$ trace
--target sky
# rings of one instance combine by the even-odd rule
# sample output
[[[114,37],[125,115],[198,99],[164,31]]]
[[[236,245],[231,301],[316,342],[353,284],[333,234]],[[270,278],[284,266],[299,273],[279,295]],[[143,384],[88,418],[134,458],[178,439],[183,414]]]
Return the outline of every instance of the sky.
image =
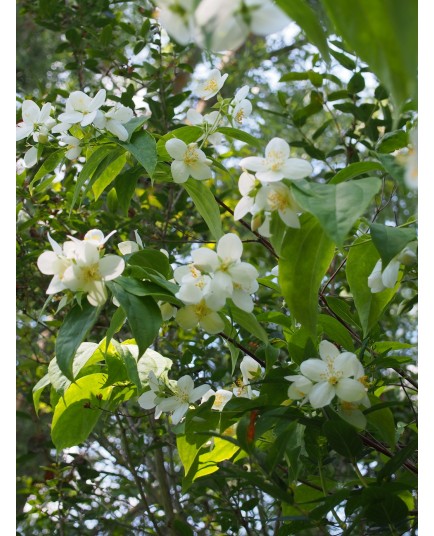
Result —
[[[431,144],[434,140],[431,126],[434,119],[434,106],[432,102],[432,79],[430,79],[433,47],[432,26],[434,19],[434,6],[430,0],[419,0],[419,136],[419,269],[421,288],[419,309],[420,321],[419,357],[420,411],[421,433],[420,439],[421,493],[419,508],[421,518],[419,534],[425,536],[432,533],[431,498],[430,487],[434,477],[434,466],[432,459],[434,437],[431,394],[434,375],[434,355],[430,338],[432,329],[432,309],[434,301],[434,273],[431,252],[434,241],[432,229],[432,203],[434,199],[433,177],[430,155],[432,151]],[[1,321],[3,340],[2,371],[3,383],[0,392],[2,399],[4,437],[9,436],[0,446],[3,460],[2,474],[3,490],[15,489],[15,473],[12,461],[15,457],[15,426],[14,395],[15,362],[14,358],[15,340],[9,335],[15,331],[14,315],[9,312],[15,309],[15,294],[12,282],[15,278],[15,226],[14,185],[15,165],[12,155],[14,140],[12,128],[15,120],[15,86],[12,82],[15,78],[15,55],[9,52],[15,34],[12,30],[15,19],[15,4],[9,1],[2,5],[3,18],[6,22],[1,37],[3,67],[6,71],[1,91],[5,120],[3,124],[9,127],[1,131],[1,144],[4,161],[1,180],[6,191],[2,196],[3,204],[1,210],[3,265],[0,273],[3,293],[7,300],[3,303]],[[2,497],[2,514],[2,527],[5,534],[14,534],[15,520],[12,493],[8,492],[6,498]]]

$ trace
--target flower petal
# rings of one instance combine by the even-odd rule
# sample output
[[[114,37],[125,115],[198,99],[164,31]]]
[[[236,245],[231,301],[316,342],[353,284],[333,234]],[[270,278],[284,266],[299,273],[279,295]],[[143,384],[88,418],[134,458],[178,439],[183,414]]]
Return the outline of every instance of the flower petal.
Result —
[[[300,370],[303,375],[316,382],[322,382],[324,379],[327,372],[327,365],[323,360],[314,358],[310,358],[302,362],[300,366]]]
[[[312,165],[306,160],[298,158],[289,158],[281,168],[284,177],[290,179],[294,180],[298,180],[312,174],[313,170]]]
[[[195,265],[199,269],[208,272],[213,272],[218,268],[219,264],[217,253],[208,248],[202,247],[196,250],[193,250],[191,254]]]
[[[171,171],[174,182],[179,184],[186,182],[190,175],[190,170],[188,166],[182,161],[178,160],[174,160],[171,164]]]
[[[166,142],[165,147],[166,151],[168,152],[171,157],[177,160],[183,160],[187,147],[186,143],[179,139],[175,138],[171,138]]]
[[[251,197],[243,196],[236,206],[234,212],[234,220],[237,221],[244,217],[245,215],[249,213],[254,204],[254,199]]]
[[[335,395],[335,388],[328,382],[320,382],[313,386],[308,396],[311,404],[313,408],[320,408],[325,406],[329,404],[333,399]]]
[[[188,403],[184,403],[176,409],[172,415],[172,424],[174,424],[175,425],[179,423],[186,413],[188,411],[189,405]]]
[[[217,254],[222,260],[226,261],[238,261],[242,254],[243,250],[243,246],[242,242],[238,236],[232,233],[228,233],[221,238],[218,242],[217,247]]]
[[[252,171],[256,172],[260,171],[264,171],[267,169],[265,161],[265,159],[261,157],[246,157],[240,161],[240,167]]]
[[[121,257],[114,255],[108,255],[99,260],[99,270],[101,275],[105,281],[109,281],[114,279],[121,275],[125,267],[125,261]]]
[[[223,321],[217,312],[213,311],[207,315],[200,320],[200,326],[206,331],[211,334],[215,334],[223,331],[225,326]]]
[[[359,381],[349,378],[343,378],[337,383],[336,388],[336,393],[338,397],[342,400],[350,402],[354,402],[359,401],[365,396],[366,392],[365,388]]]
[[[334,345],[328,341],[324,340],[320,342],[319,347],[319,353],[321,358],[325,361],[329,359],[333,360],[340,355],[340,352],[338,348]]]
[[[34,101],[30,100],[24,100],[22,106],[22,116],[24,123],[31,124],[33,129],[33,124],[38,122],[39,117],[40,113],[40,110],[38,106]]]

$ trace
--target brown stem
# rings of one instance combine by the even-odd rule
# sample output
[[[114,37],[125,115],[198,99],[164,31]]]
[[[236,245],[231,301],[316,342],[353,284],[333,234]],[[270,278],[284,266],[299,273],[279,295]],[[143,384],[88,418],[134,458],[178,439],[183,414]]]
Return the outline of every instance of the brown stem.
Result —
[[[232,338],[228,336],[222,332],[218,334],[224,339],[236,346],[245,353],[251,357],[258,363],[263,367],[267,366],[266,365],[264,361],[259,358],[244,346],[243,345]]]
[[[155,528],[156,533],[160,536],[164,536],[160,529],[157,521],[154,515],[149,506],[144,489],[142,483],[141,479],[138,474],[135,467],[131,454],[130,447],[129,449],[128,441],[122,421],[118,414],[116,418],[121,432],[123,449],[126,457],[129,469],[135,481],[141,498],[147,512],[149,518],[152,522]]]
[[[252,230],[249,224],[240,218],[239,222],[246,228],[256,236],[258,240],[257,241],[263,245],[275,258],[279,258],[275,252],[271,244],[263,237],[257,232]],[[221,206],[228,212],[232,215],[234,215],[234,211],[227,206],[223,201],[216,197],[217,203]]]

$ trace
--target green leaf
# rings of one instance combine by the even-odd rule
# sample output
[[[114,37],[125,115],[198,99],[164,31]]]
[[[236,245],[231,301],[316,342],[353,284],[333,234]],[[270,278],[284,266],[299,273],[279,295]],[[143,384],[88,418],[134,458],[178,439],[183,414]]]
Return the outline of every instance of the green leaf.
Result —
[[[323,428],[323,432],[327,439],[330,445],[336,452],[349,459],[354,460],[358,459],[361,455],[363,450],[363,444],[357,432],[354,427],[342,420],[329,420],[324,423]]]
[[[65,149],[60,149],[50,154],[40,167],[36,173],[29,186],[30,192],[32,192],[32,188],[33,184],[46,175],[51,172],[60,164],[64,157]]]
[[[376,405],[381,404],[381,400],[373,395],[368,395],[372,405],[366,413],[366,417],[369,424],[375,428],[381,440],[385,441],[390,447],[394,448],[396,443],[395,424],[393,414],[390,408],[382,407],[376,410]]]
[[[230,307],[231,315],[235,323],[239,325],[251,334],[266,344],[268,344],[268,337],[266,332],[262,326],[258,322],[255,315],[251,313],[246,312],[242,310],[237,307]]]
[[[104,402],[111,396],[112,387],[102,389],[106,376],[100,373],[98,374],[92,374],[79,379],[67,389],[63,397],[59,399],[54,412],[51,430],[51,436],[54,444],[58,450],[69,447],[75,446],[85,441],[95,426],[102,412],[100,408],[105,406]]]
[[[119,156],[112,162],[106,168],[99,176],[92,186],[92,190],[94,195],[95,201],[99,198],[101,194],[113,181],[117,177],[124,167],[126,162],[126,154],[124,153]]]
[[[109,327],[106,333],[106,349],[107,349],[113,336],[120,331],[126,319],[126,314],[123,308],[119,306],[111,318]]]
[[[318,48],[324,60],[328,63],[330,62],[329,49],[327,43],[326,35],[320,23],[318,15],[305,0],[277,0],[276,3],[291,19],[297,23],[304,32],[311,43]]]
[[[346,328],[335,318],[331,316],[323,314],[320,314],[318,321],[319,326],[327,336],[328,340],[335,342],[347,350],[347,351],[354,352],[354,346],[352,338],[350,334]]]
[[[47,374],[41,378],[33,388],[32,393],[34,406],[36,414],[38,414],[39,408],[39,403],[41,395],[45,387],[46,387],[51,384],[50,383],[49,375]]]
[[[349,81],[347,86],[348,90],[351,94],[355,94],[360,92],[361,91],[365,88],[365,81],[363,75],[360,73],[355,73]]]
[[[321,0],[338,32],[349,46],[361,59],[367,63],[380,80],[390,90],[398,109],[407,99],[416,97],[417,85],[417,1],[375,0]]]
[[[139,348],[139,355],[142,355],[152,343],[158,334],[159,329],[162,323],[161,313],[159,308],[154,299],[148,296],[140,297],[131,294],[124,290],[122,286],[113,281],[106,284],[110,289],[126,313],[129,324],[133,335]]]
[[[73,377],[77,378],[81,370],[87,365],[89,361],[96,361],[91,359],[98,349],[98,344],[89,342],[82,342],[73,358]],[[59,367],[57,361],[56,357],[50,361],[48,369],[48,374],[52,387],[62,396],[66,389],[70,386],[71,382],[62,372]],[[99,360],[98,356],[97,360]]]
[[[312,215],[304,214],[300,217],[301,229],[288,228],[283,241],[279,263],[279,281],[283,296],[289,308],[291,315],[307,329],[312,336],[316,335],[318,312],[318,291],[323,277],[327,270],[334,255],[335,246],[325,233],[318,221]]]
[[[330,49],[330,54],[345,68],[351,71],[355,70],[356,69],[356,65],[355,61],[345,54],[341,52]]]
[[[231,357],[231,367],[232,365],[231,371],[231,375],[233,375],[235,370],[240,352],[238,348],[228,341],[226,341],[226,343],[229,349]]]
[[[180,306],[184,306],[183,302],[177,298],[165,288],[155,283],[149,282],[144,282],[126,277],[120,276],[116,280],[126,291],[137,296],[152,296],[157,301],[165,301]]]
[[[144,248],[130,255],[127,262],[131,265],[136,265],[145,268],[151,268],[155,270],[166,278],[171,274],[171,268],[168,257],[160,251],[150,248]]]
[[[153,175],[157,164],[157,152],[155,139],[146,131],[141,131],[132,135],[130,142],[124,142],[118,141],[117,143],[129,151],[143,167],[147,172],[151,179]]]
[[[166,150],[165,145],[168,140],[172,138],[176,138],[184,141],[187,145],[198,140],[198,139],[203,133],[202,129],[198,127],[192,126],[186,126],[173,130],[158,140],[157,147],[157,151],[160,158],[165,161],[171,161],[172,159]]]
[[[375,171],[385,171],[381,163],[375,162],[357,162],[349,165],[340,171],[330,180],[328,184],[338,184],[368,172]]]
[[[119,211],[123,214],[121,215],[127,216],[129,207],[136,188],[137,182],[139,178],[143,173],[142,166],[137,166],[117,176],[115,183],[115,189],[117,194]]]
[[[291,72],[285,74],[280,78],[279,82],[286,82],[297,81],[308,80],[308,72]]]
[[[342,246],[345,239],[357,219],[366,211],[373,197],[379,190],[381,186],[381,180],[373,177],[338,184],[296,183],[293,192],[294,198],[303,209],[315,215],[320,222],[323,229],[338,246]]]
[[[104,159],[114,150],[114,145],[108,144],[97,148],[91,155],[87,160],[78,176],[74,191],[72,200],[70,210],[72,210],[76,203],[82,191],[82,189],[86,182],[93,174]]]
[[[73,372],[73,362],[76,351],[99,316],[100,308],[92,306],[85,300],[80,307],[78,304],[73,307],[66,316],[58,334],[55,347],[56,359],[60,370],[69,380],[73,381],[74,377]]]
[[[223,234],[220,213],[218,205],[210,189],[202,182],[190,178],[188,181],[182,184],[186,191],[193,201],[196,208],[206,223],[214,239],[219,240]]]
[[[393,297],[397,290],[399,285],[399,278],[397,285],[391,289],[387,288],[381,292],[377,293],[372,293],[368,285],[368,279],[378,259],[378,254],[371,240],[367,241],[365,237],[361,237],[354,242],[350,249],[347,260],[346,269],[347,278],[363,331],[364,337],[368,335],[371,330],[377,323],[382,314],[383,310]]]
[[[396,130],[398,131],[390,132],[386,133],[378,142],[376,146],[376,150],[380,153],[391,153],[397,150],[408,146],[409,142],[409,138],[408,133],[402,130]]]
[[[405,247],[410,242],[417,240],[416,230],[412,228],[400,228],[373,223],[370,227],[371,236],[374,244],[379,253],[382,260],[382,266],[383,270],[395,256],[399,254]]]
[[[393,458],[390,459],[379,472],[377,476],[378,480],[380,481],[388,477],[392,474],[396,472],[403,464],[406,461],[411,457],[416,450],[418,446],[418,440],[416,436],[403,448],[397,451]]]
[[[233,138],[246,143],[255,147],[262,148],[262,140],[259,139],[241,130],[235,128],[227,127],[221,127],[217,129],[217,131],[228,137]]]

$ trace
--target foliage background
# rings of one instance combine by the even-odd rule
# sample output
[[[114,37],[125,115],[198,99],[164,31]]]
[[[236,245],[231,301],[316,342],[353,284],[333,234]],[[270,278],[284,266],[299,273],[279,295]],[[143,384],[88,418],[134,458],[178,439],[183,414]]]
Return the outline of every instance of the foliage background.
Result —
[[[33,73],[31,72],[35,65],[34,61],[29,62],[29,57],[24,57],[20,56],[21,52],[19,52],[17,60],[19,65],[23,65],[22,71],[27,73],[24,78],[20,75],[18,76],[19,84],[26,84],[28,88],[35,88],[34,82],[38,78],[40,83],[41,81],[37,73],[41,71],[38,70],[44,71],[44,65],[43,58],[39,57],[41,59],[41,63],[37,62],[36,65],[37,67]],[[32,385],[33,379],[30,375],[26,380],[26,376],[24,374],[23,379],[24,383],[21,386],[21,377],[19,380],[18,389],[23,392],[30,391]],[[420,136],[421,140],[422,154],[423,152],[423,125],[421,120],[421,132]],[[35,270],[33,270],[32,276],[35,282],[42,277],[37,274]],[[18,442],[18,449],[26,441],[19,439]],[[48,39],[44,46],[47,46],[49,52],[50,44]],[[423,266],[424,260],[422,251],[421,262],[421,267]],[[39,432],[37,430],[32,429],[30,433],[34,434]],[[20,431],[24,432],[25,428],[20,426]],[[41,282],[41,289],[45,288],[44,287],[44,282]],[[426,196],[422,195],[421,194],[422,201]],[[422,182],[421,187],[423,191],[424,186]],[[421,209],[423,215],[423,203]],[[109,221],[107,228],[110,228]],[[423,167],[421,174],[423,177]],[[20,265],[18,265],[18,270],[20,270]],[[43,243],[40,247],[44,248]],[[33,67],[30,70],[30,64]],[[422,226],[422,235],[423,233],[423,224]],[[34,439],[35,435],[32,435],[33,440]],[[421,381],[423,381],[423,374],[422,376]],[[269,136],[264,135],[265,138]],[[423,345],[423,338],[421,341]],[[26,65],[26,61],[29,63]],[[33,472],[33,469],[29,470]],[[31,28],[29,30],[31,33]],[[23,31],[24,35],[26,33]],[[36,260],[37,255],[35,255]],[[26,265],[26,270],[28,268]],[[76,223],[79,224],[79,222]]]

